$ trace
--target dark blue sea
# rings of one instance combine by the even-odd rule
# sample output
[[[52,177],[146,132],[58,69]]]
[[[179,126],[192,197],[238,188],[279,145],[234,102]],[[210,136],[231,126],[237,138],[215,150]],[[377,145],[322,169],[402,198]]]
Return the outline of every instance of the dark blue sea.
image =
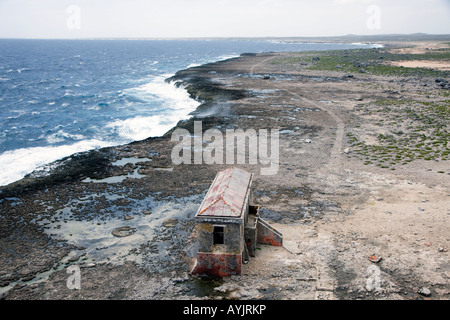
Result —
[[[245,52],[296,51],[341,49],[366,47],[371,45],[357,44],[296,44],[270,41],[194,40],[0,40],[0,159],[0,186],[16,181],[28,173],[49,163],[74,153],[107,146],[118,145],[163,134],[197,107],[199,103],[189,98],[186,91],[163,81],[180,69],[237,56]]]

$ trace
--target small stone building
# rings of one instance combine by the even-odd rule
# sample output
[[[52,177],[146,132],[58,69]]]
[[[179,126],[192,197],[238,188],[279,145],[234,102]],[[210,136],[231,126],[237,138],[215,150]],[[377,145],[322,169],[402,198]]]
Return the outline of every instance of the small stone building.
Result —
[[[235,168],[229,168],[217,174],[204,199],[195,217],[198,229],[198,246],[196,264],[191,273],[196,274],[204,274],[216,276],[226,276],[234,274],[240,274],[242,263],[247,263],[250,256],[255,256],[256,243],[268,244],[278,246],[282,246],[282,235],[259,216],[259,208],[251,205],[251,187],[253,175],[241,169]]]

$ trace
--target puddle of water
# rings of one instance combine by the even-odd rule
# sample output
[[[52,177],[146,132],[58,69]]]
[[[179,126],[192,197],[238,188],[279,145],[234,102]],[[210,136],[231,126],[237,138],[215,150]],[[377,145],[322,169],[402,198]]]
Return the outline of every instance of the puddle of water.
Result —
[[[7,292],[20,282],[29,285],[46,281],[54,272],[62,270],[70,265],[86,265],[90,263],[104,263],[121,264],[125,261],[133,261],[144,266],[149,260],[156,265],[163,265],[159,268],[164,269],[165,262],[174,250],[174,242],[181,250],[192,249],[183,247],[187,236],[192,230],[181,227],[182,223],[193,219],[205,194],[201,194],[179,198],[168,198],[164,200],[157,200],[153,197],[149,196],[142,200],[130,199],[127,192],[120,193],[121,188],[112,187],[113,191],[102,193],[85,193],[80,198],[70,200],[63,209],[58,210],[49,217],[43,218],[39,215],[31,222],[44,227],[44,232],[55,239],[64,240],[68,243],[84,249],[70,251],[69,255],[59,261],[49,270],[38,274],[32,279],[26,282],[19,280],[0,288],[0,294]],[[171,235],[169,240],[159,240],[160,232],[168,229],[163,225],[169,218],[177,222],[172,227]],[[116,237],[111,232],[118,227],[129,227],[135,229],[134,234],[124,237]],[[108,214],[95,208],[99,198],[106,200],[105,207],[109,210]],[[157,249],[144,255],[140,248],[149,244],[154,245]],[[132,220],[124,220],[125,216],[133,216]],[[119,200],[128,200],[125,206]],[[74,255],[81,258],[77,260],[73,260]],[[81,215],[83,220],[74,220]],[[51,205],[46,208],[51,211]]]
[[[59,271],[67,267],[70,263],[69,264],[69,259],[73,257],[76,253],[75,251],[71,251],[70,253],[59,262],[53,266],[54,267],[44,272],[37,274],[33,279],[26,281],[22,281],[20,280],[12,282],[8,285],[4,287],[0,287],[0,295],[1,295],[12,289],[15,285],[20,284],[28,285],[37,284],[41,283],[48,280],[49,278],[54,272]]]
[[[294,105],[284,104],[270,104],[270,107],[279,108],[292,108],[293,106]]]
[[[152,159],[148,158],[137,158],[132,157],[128,158],[123,158],[114,162],[111,163],[112,165],[117,166],[123,166],[130,163],[131,164],[136,165],[137,163],[148,162],[152,161]]]
[[[138,173],[139,168],[136,168],[133,172],[126,175],[115,176],[109,177],[102,179],[95,179],[87,178],[83,180],[82,181],[82,182],[87,183],[91,182],[96,183],[106,183],[111,184],[124,182],[123,181],[128,178],[135,179],[139,179],[147,176],[142,174]]]
[[[201,276],[203,277],[197,277],[188,283],[187,282],[187,286],[195,296],[200,297],[209,297],[222,296],[225,294],[215,291],[215,288],[221,286],[223,283],[223,278],[217,277]]]
[[[153,168],[153,170],[158,171],[166,171],[171,172],[175,169],[173,168]]]
[[[133,179],[139,179],[147,176],[145,175],[139,174],[138,169],[139,171],[139,165],[133,172],[126,175],[115,176],[109,177],[102,179],[95,179],[87,178],[81,181],[87,183],[91,182],[96,183],[106,183],[111,184],[124,182],[123,181],[128,178]],[[139,163],[152,161],[152,159],[146,158],[137,158],[131,157],[129,158],[123,158],[112,163],[110,163],[114,166],[123,166],[127,164],[131,164],[136,165]]]
[[[128,260],[140,263],[142,258],[137,252],[131,253],[157,236],[158,229],[164,227],[162,223],[168,219],[174,219],[178,221],[184,221],[193,219],[202,199],[202,194],[183,198],[164,201],[157,201],[151,196],[143,200],[131,201],[125,208],[112,204],[108,209],[113,211],[113,216],[107,217],[100,213],[92,219],[79,221],[73,220],[74,210],[83,211],[78,205],[80,201],[75,199],[63,209],[56,212],[52,218],[52,222],[44,219],[36,223],[45,225],[45,232],[56,239],[65,240],[70,244],[86,249],[79,252],[86,253],[87,262],[120,262]],[[120,227],[129,227],[136,230],[133,234],[125,237],[117,237],[112,234],[113,230]],[[134,218],[126,221],[124,216],[131,216]],[[147,210],[151,210],[151,214],[144,214]],[[118,199],[127,199],[126,196]]]

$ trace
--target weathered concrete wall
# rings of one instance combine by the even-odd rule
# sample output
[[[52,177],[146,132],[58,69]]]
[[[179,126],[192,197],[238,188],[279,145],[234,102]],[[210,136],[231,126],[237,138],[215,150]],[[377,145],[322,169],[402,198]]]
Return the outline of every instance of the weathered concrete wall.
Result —
[[[257,229],[254,227],[245,227],[245,241],[247,246],[248,252],[251,257],[255,257],[256,252],[257,236]]]
[[[245,226],[247,223],[248,216],[249,212],[249,200],[251,193],[250,189],[248,189],[247,192],[247,194],[245,198],[242,215],[244,223]]]
[[[192,274],[205,274],[213,276],[220,276],[220,277],[233,275],[237,275],[241,273],[242,259],[242,255],[224,254],[198,253],[196,265],[192,271]]]
[[[263,219],[259,218],[257,224],[257,239],[258,243],[271,245],[276,246],[282,246],[282,234],[271,226],[265,221]]]
[[[203,218],[198,220],[197,224],[198,230],[198,248],[196,265],[192,272],[194,274],[206,274],[214,276],[227,276],[241,273],[242,257],[244,246],[244,232],[243,219],[231,219]],[[214,226],[224,226],[224,244],[218,244],[214,245],[214,233],[213,235]]]
[[[243,227],[241,223],[226,223],[218,219],[214,223],[208,222],[198,222],[198,252],[207,253],[242,254],[242,247]],[[213,245],[213,229],[214,225],[225,226],[224,241],[224,245]]]
[[[246,222],[244,230],[245,230],[245,241],[248,251],[248,253],[251,257],[255,257],[256,253],[257,237],[257,221],[259,218],[259,207],[257,206],[249,206],[248,211]]]

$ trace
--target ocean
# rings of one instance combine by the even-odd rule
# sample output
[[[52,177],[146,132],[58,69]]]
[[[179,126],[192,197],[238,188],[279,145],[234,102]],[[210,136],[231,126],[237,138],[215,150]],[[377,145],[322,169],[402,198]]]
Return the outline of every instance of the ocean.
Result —
[[[186,91],[163,81],[179,70],[194,66],[238,56],[242,53],[255,53],[277,51],[302,51],[364,48],[377,46],[368,44],[330,44],[296,43],[258,40],[39,40],[0,39],[0,168],[0,186],[19,180],[27,174],[52,162],[75,153],[108,146],[120,145],[154,136],[161,136],[180,120],[186,118],[200,103],[190,98]]]

